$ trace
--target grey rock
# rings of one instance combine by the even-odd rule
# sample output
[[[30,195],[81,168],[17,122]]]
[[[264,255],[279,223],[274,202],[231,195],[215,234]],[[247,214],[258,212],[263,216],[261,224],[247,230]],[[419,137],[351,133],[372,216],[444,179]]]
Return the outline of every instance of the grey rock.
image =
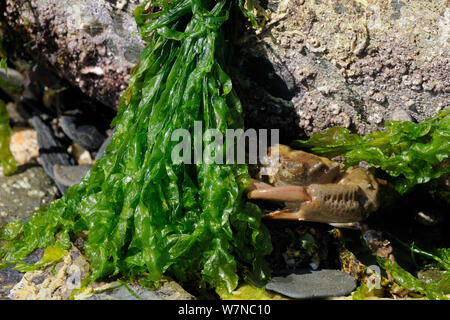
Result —
[[[292,118],[291,107],[295,110],[295,124],[300,126],[308,135],[335,126],[342,126],[362,134],[382,129],[394,110],[413,102],[417,110],[411,115],[418,121],[434,116],[438,111],[449,106],[450,90],[450,79],[448,75],[450,51],[448,40],[450,10],[446,0],[426,1],[392,1],[382,2],[375,0],[360,1],[346,0],[340,1],[290,0],[279,2],[278,7],[270,6],[277,0],[268,0],[270,19],[258,34],[243,34],[237,55],[240,57],[240,69],[251,81],[239,91],[246,115],[246,125],[252,127],[264,127],[276,120],[280,129],[287,125],[291,130],[294,126],[287,121]],[[339,106],[339,111],[333,113],[335,105]]]
[[[0,68],[0,77],[2,80],[0,87],[2,89],[11,97],[15,97],[22,89],[25,83],[25,78],[22,74],[15,70],[11,68],[8,68],[8,72],[6,74],[6,71],[2,68]]]
[[[87,150],[92,151],[96,150],[101,147],[102,144],[106,138],[97,128],[96,126],[88,123],[85,123],[82,117],[79,117],[75,115],[63,115],[60,119],[61,128],[68,137],[73,141],[77,143]]]
[[[46,173],[54,180],[58,188],[63,195],[68,187],[61,184],[57,181],[55,179],[53,171],[53,167],[57,164],[66,166],[73,165],[73,161],[64,149],[62,145],[54,136],[51,129],[37,116],[33,116],[31,121],[37,133],[40,156],[39,155],[39,160]]]
[[[47,205],[57,198],[58,191],[52,181],[41,167],[25,165],[18,168],[18,172],[10,176],[4,176],[0,175],[0,227],[13,220],[24,219],[28,218],[31,213],[44,205]]]
[[[54,165],[53,171],[55,179],[58,183],[67,187],[70,187],[74,185],[79,183],[81,180],[87,173],[91,169],[92,165],[84,165],[70,166]]]
[[[108,137],[103,143],[102,145],[97,152],[97,154],[95,157],[95,161],[97,161],[103,157],[105,153],[105,151],[107,147],[110,143],[112,140],[115,129],[115,127],[112,131],[112,132]]]
[[[396,121],[409,121],[409,122],[413,121],[413,118],[409,115],[407,111],[401,108],[397,108],[392,112],[391,116],[391,120]]]
[[[156,290],[152,290],[142,287],[137,284],[128,284],[125,286],[118,283],[116,284],[115,289],[109,290],[102,293],[95,294],[87,298],[87,300],[192,300],[195,298],[185,291],[180,285],[173,281],[164,278],[161,282],[161,286]]]
[[[297,272],[284,277],[274,277],[271,282],[266,285],[266,288],[289,297],[296,299],[305,299],[320,298],[349,295],[356,287],[356,281],[354,277],[338,270],[325,270],[314,271],[306,270]]]
[[[133,67],[144,47],[144,43],[137,33],[137,27],[134,20],[133,11],[139,1],[135,0],[124,1],[125,5],[120,5],[119,1],[103,0],[34,0],[28,1],[26,6],[13,0],[6,2],[7,20],[13,30],[20,30],[21,35],[33,39],[33,47],[40,56],[46,56],[50,64],[54,66],[65,78],[78,87],[86,94],[115,108],[129,78],[129,70]],[[47,28],[52,31],[51,37],[45,32]],[[22,18],[20,23],[16,17],[17,13]],[[12,39],[7,40],[14,41],[15,35],[10,35]]]

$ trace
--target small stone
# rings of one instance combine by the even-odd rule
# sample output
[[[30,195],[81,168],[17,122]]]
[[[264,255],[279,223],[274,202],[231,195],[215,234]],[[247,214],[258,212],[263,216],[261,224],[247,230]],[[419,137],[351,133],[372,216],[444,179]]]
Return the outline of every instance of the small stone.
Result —
[[[32,116],[32,123],[37,133],[38,144],[41,151],[40,155],[39,160],[46,173],[54,180],[53,170],[53,166],[57,164],[62,165],[72,165],[73,161],[72,160],[64,149],[61,143],[55,138],[51,129],[41,118],[37,116]],[[56,182],[58,188],[63,195],[66,190],[65,187]]]
[[[88,151],[78,144],[74,142],[70,149],[70,153],[72,154],[75,159],[77,164],[82,165],[91,165],[93,164],[93,160],[91,155]]]
[[[53,169],[54,176],[57,182],[65,186],[70,187],[74,185],[79,183],[81,180],[91,168],[93,166],[89,165],[67,166],[55,165]]]
[[[368,117],[368,119],[369,121],[374,123],[379,124],[383,121],[383,116],[379,113],[374,113],[372,114]]]
[[[302,270],[284,277],[274,277],[271,282],[266,285],[266,288],[294,299],[302,299],[321,298],[337,296],[342,296],[350,294],[356,287],[356,282],[355,278],[348,274],[337,270],[330,270],[324,269],[318,271]]]
[[[391,120],[394,121],[409,121],[409,122],[413,121],[412,117],[409,115],[407,111],[401,108],[397,108],[392,112],[391,116]]]
[[[97,129],[95,125],[88,123],[88,119],[83,114],[74,111],[66,114],[60,118],[61,127],[64,132],[72,141],[77,143],[87,150],[91,151],[95,151],[100,148],[106,137]]]
[[[34,129],[28,128],[14,128],[11,137],[10,148],[13,155],[16,160],[17,164],[21,165],[31,162],[39,157],[39,148],[37,138],[37,133]]]
[[[102,145],[99,149],[96,156],[95,157],[95,161],[97,161],[101,159],[104,155],[105,151],[107,147],[110,143],[113,137],[113,136],[115,129],[113,129],[113,130],[106,140],[104,141]]]

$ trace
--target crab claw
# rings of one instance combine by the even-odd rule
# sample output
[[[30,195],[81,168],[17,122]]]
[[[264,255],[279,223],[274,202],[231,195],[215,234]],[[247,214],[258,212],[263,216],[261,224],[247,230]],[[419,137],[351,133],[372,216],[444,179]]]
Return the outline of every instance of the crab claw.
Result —
[[[266,219],[273,219],[292,220],[301,220],[301,217],[299,217],[298,212],[297,210],[288,209],[285,209],[281,210],[277,210],[263,216]]]
[[[248,197],[251,199],[258,199],[279,201],[288,202],[311,201],[311,197],[307,194],[307,187],[299,186],[279,186],[275,187],[269,186],[270,187],[258,188],[248,193]]]

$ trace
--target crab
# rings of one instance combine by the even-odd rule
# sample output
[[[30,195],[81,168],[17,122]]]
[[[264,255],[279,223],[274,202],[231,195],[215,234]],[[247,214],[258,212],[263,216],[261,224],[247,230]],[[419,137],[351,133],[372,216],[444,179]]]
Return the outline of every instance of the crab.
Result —
[[[247,196],[251,199],[259,199],[285,202],[285,208],[269,213],[266,218],[278,219],[299,220],[315,222],[344,224],[349,223],[356,223],[365,219],[380,207],[379,182],[367,169],[351,167],[346,170],[343,164],[299,150],[294,150],[284,145],[277,145],[270,148],[264,165],[259,173],[259,178],[267,175],[269,183],[254,179]]]

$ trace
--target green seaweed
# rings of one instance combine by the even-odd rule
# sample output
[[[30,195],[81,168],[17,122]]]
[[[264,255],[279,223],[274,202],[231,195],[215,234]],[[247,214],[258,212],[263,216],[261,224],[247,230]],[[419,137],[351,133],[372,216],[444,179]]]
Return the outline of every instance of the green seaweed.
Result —
[[[450,273],[448,272],[444,273],[443,278],[439,283],[435,282],[428,283],[424,283],[405,270],[396,262],[390,259],[377,257],[378,264],[384,269],[392,276],[396,283],[402,287],[414,292],[422,294],[431,300],[448,300],[445,294],[448,294],[449,292],[443,290],[444,287],[448,287],[448,283],[450,282]]]
[[[10,175],[14,173],[17,169],[16,162],[10,150],[10,146],[11,130],[9,123],[9,115],[5,105],[4,101],[0,99],[0,164],[3,169],[3,174]],[[8,74],[7,63],[7,59],[6,54],[3,48],[3,38],[0,37],[0,68],[4,68],[7,76]],[[0,84],[7,83],[0,76]]]
[[[9,115],[4,102],[0,98],[0,164],[3,169],[3,174],[10,175],[14,173],[17,169],[16,161],[10,150],[10,146],[11,130],[9,123]]]
[[[117,115],[113,122],[115,134],[102,159],[98,161],[80,183],[68,189],[63,198],[37,211],[24,223],[11,223],[2,233],[6,243],[1,252],[0,269],[20,262],[36,249],[50,246],[69,247],[68,238],[82,231],[88,231],[88,239],[85,244],[85,255],[90,260],[91,273],[84,283],[101,278],[116,276],[146,276],[147,281],[157,284],[164,273],[181,282],[196,281],[200,285],[213,287],[219,295],[233,292],[240,277],[249,282],[261,284],[271,276],[264,257],[272,250],[269,233],[261,222],[261,212],[257,206],[245,201],[243,194],[250,181],[247,165],[215,164],[177,164],[172,162],[171,153],[177,143],[170,139],[175,129],[183,128],[192,133],[195,120],[202,121],[203,128],[218,128],[223,134],[228,128],[243,128],[241,104],[225,71],[226,41],[223,26],[236,2],[228,0],[180,0],[175,1],[149,1],[138,7],[135,14],[142,38],[148,43],[132,73],[128,86],[120,101]],[[163,6],[157,13],[153,6]]]
[[[358,165],[362,160],[375,167],[380,168],[390,175],[397,191],[401,194],[408,192],[415,185],[425,183],[442,175],[450,172],[450,166],[439,165],[450,156],[450,108],[440,111],[436,116],[421,123],[395,121],[387,122],[385,130],[368,134],[364,136],[350,133],[347,129],[340,127],[334,127],[323,133],[313,134],[308,141],[294,141],[295,146],[309,149],[316,154],[328,157],[340,156],[346,158],[346,164],[350,166]]]

